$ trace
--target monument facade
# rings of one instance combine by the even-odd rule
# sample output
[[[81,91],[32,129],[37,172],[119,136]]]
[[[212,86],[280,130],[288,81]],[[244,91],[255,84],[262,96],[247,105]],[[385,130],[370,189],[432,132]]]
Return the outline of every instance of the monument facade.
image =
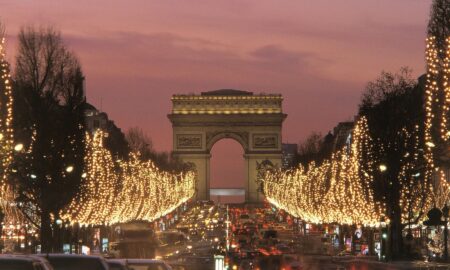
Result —
[[[260,182],[261,171],[269,164],[273,166],[281,166],[282,152],[282,124],[287,115],[282,112],[282,96],[278,94],[255,94],[251,92],[227,89],[205,92],[198,95],[193,94],[185,95],[173,95],[172,100],[172,112],[168,116],[173,126],[173,147],[174,155],[184,161],[194,164],[198,174],[197,189],[197,200],[209,200],[210,178],[210,152],[215,143],[221,139],[228,138],[236,140],[244,148],[245,171],[245,202],[261,202],[263,198]]]

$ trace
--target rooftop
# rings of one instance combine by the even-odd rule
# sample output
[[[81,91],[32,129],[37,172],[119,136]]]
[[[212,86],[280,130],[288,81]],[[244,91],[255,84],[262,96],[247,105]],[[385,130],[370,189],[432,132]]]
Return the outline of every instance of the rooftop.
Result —
[[[241,90],[229,89],[218,89],[220,90],[216,90],[204,92],[201,93],[202,96],[252,96],[253,94],[253,92],[245,91]]]

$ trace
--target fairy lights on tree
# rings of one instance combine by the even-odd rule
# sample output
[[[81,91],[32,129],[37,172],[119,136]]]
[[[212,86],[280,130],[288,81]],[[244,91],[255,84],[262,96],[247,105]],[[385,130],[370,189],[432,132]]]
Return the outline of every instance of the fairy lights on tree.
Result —
[[[308,169],[301,166],[293,171],[268,173],[264,181],[264,189],[266,197],[272,204],[287,211],[287,212],[308,222],[319,223],[360,224],[374,226],[378,224],[383,214],[384,208],[382,204],[375,202],[372,191],[370,187],[373,180],[372,171],[373,167],[371,163],[362,162],[367,156],[371,157],[371,141],[367,131],[367,121],[362,117],[357,123],[352,134],[353,140],[349,147],[334,154],[329,160],[325,160],[321,165],[317,165],[313,162],[309,164]]]
[[[13,102],[11,80],[9,64],[5,58],[5,43],[4,30],[0,23],[0,175],[0,205],[6,213],[6,220],[13,220],[17,215],[17,209],[11,207],[11,203],[13,200],[12,191],[10,186],[6,181],[10,173],[10,166],[12,161],[14,140],[13,135],[12,121],[13,119],[13,110],[12,108]]]
[[[426,147],[425,155],[427,166],[426,178],[430,181],[434,178],[434,202],[438,207],[442,207],[450,199],[449,194],[450,193],[444,169],[446,161],[449,157],[448,149],[450,141],[450,128],[448,120],[450,114],[450,37],[446,38],[445,54],[442,48],[438,48],[437,41],[435,36],[429,36],[426,41],[426,57],[427,69],[425,91],[425,111],[426,115],[425,128],[425,143]]]
[[[191,172],[177,174],[160,171],[151,161],[141,161],[136,154],[131,154],[129,161],[114,160],[108,150],[104,148],[103,143],[105,132],[97,131],[93,137],[87,139],[86,171],[83,175],[84,179],[81,193],[73,201],[68,208],[62,215],[63,219],[68,219],[73,223],[77,222],[81,224],[111,224],[136,220],[152,221],[169,213],[192,197],[195,192],[195,174]]]

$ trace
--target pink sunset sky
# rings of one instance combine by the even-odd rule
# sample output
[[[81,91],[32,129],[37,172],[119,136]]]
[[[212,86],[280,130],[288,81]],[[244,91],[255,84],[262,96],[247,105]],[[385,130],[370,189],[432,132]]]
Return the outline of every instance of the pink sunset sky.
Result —
[[[424,73],[424,43],[431,0],[384,0],[372,1],[350,0],[343,1],[321,0],[308,1],[230,0],[149,1],[85,0],[70,1],[54,0],[0,0],[0,19],[7,27],[8,59],[13,64],[16,47],[16,35],[22,25],[53,25],[61,31],[66,42],[80,58],[86,78],[88,101],[107,113],[124,131],[133,126],[140,126],[149,134],[158,150],[172,150],[172,128],[166,116],[171,110],[170,96],[177,93],[197,93],[214,89],[229,88],[268,93],[281,93],[284,97],[284,112],[288,114],[283,129],[283,142],[297,142],[313,131],[328,132],[340,121],[350,120],[355,115],[362,91],[368,81],[375,79],[382,70],[396,71],[403,66],[412,67],[414,76]],[[218,186],[242,186],[243,165],[242,152],[238,144],[224,141],[214,147],[212,171]]]

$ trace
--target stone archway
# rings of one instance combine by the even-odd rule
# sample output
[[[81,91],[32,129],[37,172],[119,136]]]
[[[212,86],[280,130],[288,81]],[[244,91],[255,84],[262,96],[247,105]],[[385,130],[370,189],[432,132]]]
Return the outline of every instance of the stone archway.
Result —
[[[172,113],[168,115],[173,127],[173,153],[184,161],[194,163],[198,174],[197,187],[197,199],[202,200],[209,199],[210,165],[211,150],[215,143],[224,138],[232,138],[241,144],[244,150],[246,176],[245,191],[245,202],[259,202],[264,199],[258,186],[258,166],[263,162],[269,162],[277,166],[281,166],[281,138],[282,124],[287,115],[282,112],[282,96],[277,94],[263,94],[255,95],[251,92],[227,89],[207,92],[197,95],[173,95],[172,100],[173,105]]]

